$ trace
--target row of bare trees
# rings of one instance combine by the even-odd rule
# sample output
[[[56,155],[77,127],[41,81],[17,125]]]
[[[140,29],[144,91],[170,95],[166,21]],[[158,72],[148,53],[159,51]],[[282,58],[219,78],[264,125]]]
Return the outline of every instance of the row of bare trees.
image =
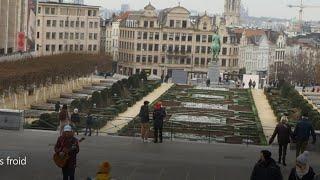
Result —
[[[94,72],[95,70],[110,71],[112,67],[112,62],[109,56],[96,55],[80,54],[61,54],[59,55],[47,56],[11,62],[4,62],[0,63],[0,95],[7,91],[16,91],[19,89],[27,90],[31,88],[48,85],[48,84],[61,83],[66,80],[68,80],[88,75]]]

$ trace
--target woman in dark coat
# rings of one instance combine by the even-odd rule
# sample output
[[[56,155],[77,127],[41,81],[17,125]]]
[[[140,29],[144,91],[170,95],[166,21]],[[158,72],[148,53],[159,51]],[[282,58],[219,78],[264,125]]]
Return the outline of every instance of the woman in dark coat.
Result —
[[[166,112],[164,108],[161,103],[162,102],[157,102],[154,108],[153,117],[154,123],[153,121],[154,129],[154,143],[156,143],[158,142],[158,138],[159,136],[159,141],[161,144],[163,140],[162,135],[163,123],[164,119],[166,116]]]
[[[296,160],[296,167],[292,169],[288,180],[314,180],[315,174],[312,168],[312,167],[309,166],[308,161],[309,157],[309,153],[310,152],[306,151],[305,152],[298,156]]]
[[[272,136],[269,141],[269,144],[272,144],[274,140],[275,136],[277,136],[279,147],[279,156],[278,163],[281,164],[281,159],[284,166],[286,166],[286,155],[287,151],[288,143],[290,143],[290,138],[292,135],[291,127],[287,124],[288,120],[286,116],[281,117],[281,121],[276,127]]]

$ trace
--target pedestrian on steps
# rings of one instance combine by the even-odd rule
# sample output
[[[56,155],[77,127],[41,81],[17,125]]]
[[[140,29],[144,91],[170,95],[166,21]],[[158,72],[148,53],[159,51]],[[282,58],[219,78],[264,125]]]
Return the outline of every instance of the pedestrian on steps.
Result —
[[[91,136],[93,123],[93,118],[90,112],[88,112],[86,121],[86,125],[85,136]]]
[[[71,125],[72,125],[74,129],[78,136],[78,133],[79,135],[78,128],[80,121],[80,117],[78,111],[78,110],[79,109],[75,108],[72,115],[71,116]]]
[[[161,102],[157,102],[154,108],[153,116],[154,134],[154,143],[158,143],[158,137],[159,139],[159,143],[162,143],[163,141],[162,133],[163,127],[163,123],[166,116],[166,112],[164,107],[162,107],[162,103]]]
[[[306,150],[307,147],[309,142],[310,135],[312,135],[313,139],[312,144],[315,144],[316,142],[316,135],[313,127],[308,117],[307,118],[308,114],[304,112],[300,120],[297,124],[293,133],[293,136],[296,141],[296,157],[297,157]]]
[[[286,166],[286,158],[288,143],[290,143],[290,137],[292,137],[292,133],[290,125],[288,123],[288,119],[286,115],[285,115],[283,116],[282,117],[280,123],[277,125],[272,136],[269,141],[269,144],[272,144],[274,140],[275,136],[277,136],[277,138],[279,146],[279,154],[278,163],[281,164],[281,159],[283,165]]]
[[[274,160],[274,159],[271,158],[271,152],[267,150],[263,150],[260,154],[260,159],[256,164],[251,175],[251,176],[250,180],[283,180],[283,178],[279,167]]]
[[[62,135],[64,126],[67,125],[71,124],[70,123],[70,119],[67,105],[63,105],[63,106],[59,114],[60,130],[60,135]]]
[[[149,113],[149,101],[144,101],[144,105],[142,106],[141,106],[140,110],[139,115],[141,122],[141,137],[143,141],[144,142],[148,142],[149,132],[150,127],[149,122],[150,122]]]

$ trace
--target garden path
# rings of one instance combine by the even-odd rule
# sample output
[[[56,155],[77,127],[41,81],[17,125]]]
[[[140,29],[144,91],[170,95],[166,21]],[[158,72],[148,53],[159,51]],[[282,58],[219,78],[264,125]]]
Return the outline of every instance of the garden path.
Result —
[[[277,119],[273,112],[265,94],[264,95],[264,91],[261,89],[254,89],[256,90],[252,90],[252,94],[255,104],[257,108],[258,113],[263,129],[265,135],[267,139],[268,140],[272,135],[275,128],[277,124]]]
[[[152,92],[146,96],[124,112],[119,114],[114,120],[108,122],[106,126],[102,128],[100,132],[108,134],[113,134],[115,133],[126,125],[135,117],[139,114],[140,109],[143,104],[144,101],[148,101],[151,103],[155,101],[156,100],[169,89],[174,85],[171,83],[163,83],[160,87],[156,89]]]

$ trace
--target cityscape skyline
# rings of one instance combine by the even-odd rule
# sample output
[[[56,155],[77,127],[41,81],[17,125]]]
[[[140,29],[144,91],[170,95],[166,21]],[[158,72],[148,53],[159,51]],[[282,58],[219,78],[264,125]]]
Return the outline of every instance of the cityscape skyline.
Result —
[[[262,17],[282,18],[289,19],[298,19],[298,8],[290,8],[286,6],[290,4],[296,5],[300,2],[297,0],[259,0],[259,3],[255,2],[258,0],[244,0],[243,3],[245,7],[249,9],[249,16]],[[183,6],[191,10],[196,10],[200,12],[208,11],[211,14],[222,14],[224,7],[224,0],[213,0],[209,2],[206,0],[197,0],[198,3],[194,3],[194,0],[160,0],[150,0],[153,5],[158,9],[164,9],[164,8],[177,6],[179,2]],[[98,5],[104,8],[111,9],[120,9],[122,4],[129,4],[132,10],[140,10],[149,2],[149,0],[123,0],[116,1],[108,0],[85,0],[85,3],[91,5]],[[309,21],[311,20],[316,21],[320,21],[320,14],[316,12],[318,12],[318,8],[308,8],[304,10],[303,19]],[[320,7],[320,3],[315,0],[306,0],[303,2],[307,5],[314,5]],[[270,10],[272,7],[272,13]],[[269,7],[271,8],[264,8]]]

